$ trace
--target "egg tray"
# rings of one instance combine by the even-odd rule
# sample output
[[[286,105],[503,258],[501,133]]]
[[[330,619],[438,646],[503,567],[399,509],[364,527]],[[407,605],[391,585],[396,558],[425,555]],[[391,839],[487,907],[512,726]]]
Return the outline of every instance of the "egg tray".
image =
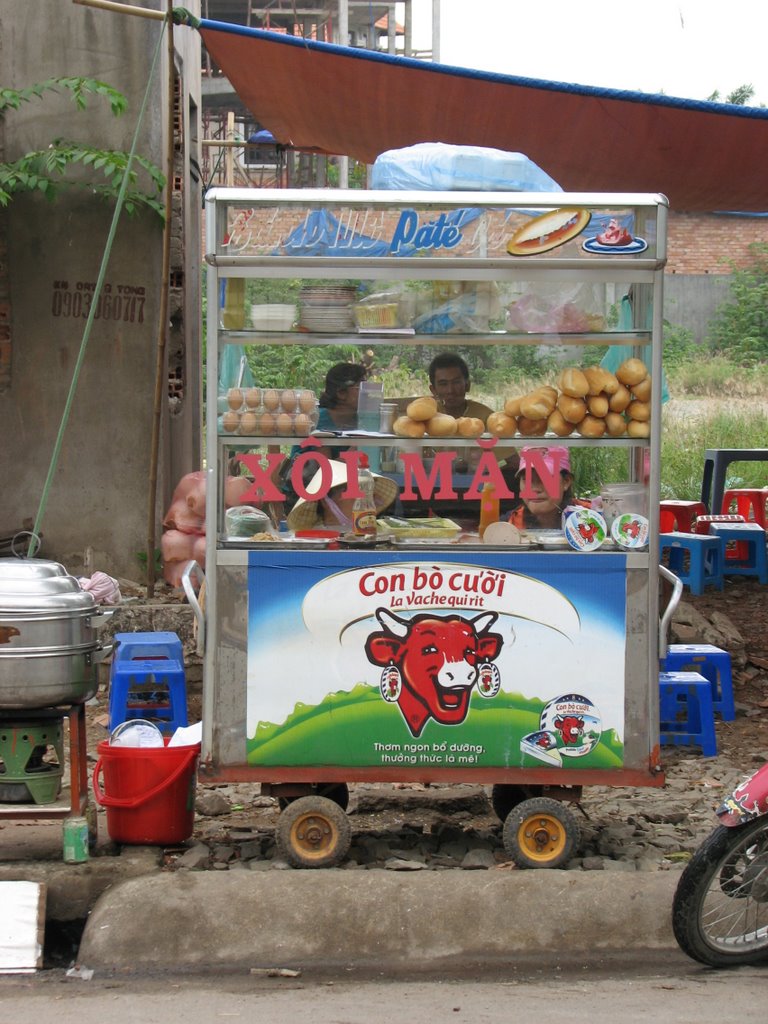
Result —
[[[293,436],[306,437],[311,433],[317,422],[317,411],[311,414],[303,413],[289,413],[281,411],[273,412],[261,409],[248,409],[241,412],[232,409],[218,417],[218,434],[226,436]]]
[[[257,411],[277,414],[281,412],[316,414],[318,402],[314,391],[304,388],[290,389],[248,387],[228,388],[225,396],[229,410],[236,412]]]

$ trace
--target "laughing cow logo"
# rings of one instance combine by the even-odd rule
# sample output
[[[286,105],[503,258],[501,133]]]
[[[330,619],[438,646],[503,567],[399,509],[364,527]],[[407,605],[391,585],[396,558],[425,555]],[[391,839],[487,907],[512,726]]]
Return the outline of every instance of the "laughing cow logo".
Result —
[[[584,733],[584,720],[582,716],[567,715],[555,717],[554,724],[555,728],[561,733],[564,743],[571,746],[581,742],[581,739]]]
[[[384,609],[378,609],[375,614],[384,631],[370,634],[365,645],[367,657],[373,664],[397,670],[402,680],[402,686],[397,697],[399,708],[412,735],[418,738],[430,717],[442,725],[457,725],[463,722],[468,712],[471,693],[480,675],[480,670],[499,656],[503,643],[502,635],[488,631],[497,618],[497,613],[484,613],[469,620],[457,615],[442,617],[426,614],[419,614],[410,619],[403,619]]]

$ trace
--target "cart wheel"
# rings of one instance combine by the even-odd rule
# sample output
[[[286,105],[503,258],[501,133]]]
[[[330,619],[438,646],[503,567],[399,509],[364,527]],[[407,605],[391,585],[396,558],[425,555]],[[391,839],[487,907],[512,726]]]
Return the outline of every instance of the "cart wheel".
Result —
[[[337,804],[344,811],[346,811],[349,803],[349,790],[346,783],[319,783],[314,787],[312,795],[323,796]],[[287,797],[283,796],[278,798],[278,806],[281,811],[301,797],[296,796],[291,796]]]
[[[351,839],[350,823],[344,811],[333,801],[325,797],[307,796],[292,801],[279,817],[276,830],[276,843],[279,854],[291,865],[298,868],[318,868],[335,866],[343,860],[349,850]]]
[[[547,797],[538,797],[522,801],[509,814],[503,826],[502,834],[505,851],[520,868],[557,868],[566,863],[573,855],[580,841],[580,830],[572,812],[561,802]]]
[[[491,802],[494,812],[503,823],[510,812],[524,800],[541,794],[542,787],[504,784],[494,784],[491,790]]]

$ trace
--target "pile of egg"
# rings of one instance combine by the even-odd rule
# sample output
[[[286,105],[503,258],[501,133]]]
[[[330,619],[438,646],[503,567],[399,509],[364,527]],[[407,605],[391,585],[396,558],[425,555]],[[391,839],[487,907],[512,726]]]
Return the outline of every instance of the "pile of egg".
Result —
[[[317,398],[312,390],[274,389],[251,387],[247,388],[229,388],[226,397],[228,409],[219,416],[219,433],[228,434],[266,436],[307,436],[315,426],[318,416]]]

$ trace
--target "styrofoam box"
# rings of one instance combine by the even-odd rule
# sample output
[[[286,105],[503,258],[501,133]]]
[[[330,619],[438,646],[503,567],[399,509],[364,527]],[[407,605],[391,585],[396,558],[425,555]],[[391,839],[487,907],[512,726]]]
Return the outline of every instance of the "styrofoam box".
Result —
[[[253,304],[251,308],[250,324],[253,329],[260,330],[291,331],[297,317],[297,308],[295,304]]]

